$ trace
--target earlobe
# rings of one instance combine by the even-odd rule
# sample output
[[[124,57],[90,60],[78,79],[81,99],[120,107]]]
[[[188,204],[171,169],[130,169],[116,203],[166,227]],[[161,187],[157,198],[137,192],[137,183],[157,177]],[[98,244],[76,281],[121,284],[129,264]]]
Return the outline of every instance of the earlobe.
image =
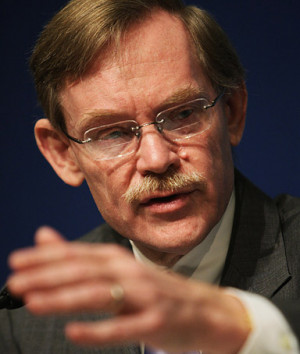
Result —
[[[232,146],[237,146],[241,141],[245,125],[246,118],[247,102],[247,90],[244,82],[239,88],[233,89],[226,99],[225,104],[225,114],[227,118],[228,130],[229,134],[230,142]]]
[[[80,186],[84,180],[84,176],[79,167],[72,153],[71,153],[69,141],[59,132],[55,129],[53,127],[48,119],[41,119],[37,121],[34,129],[36,141],[39,149],[43,155],[47,160],[60,178],[66,183],[72,186]]]

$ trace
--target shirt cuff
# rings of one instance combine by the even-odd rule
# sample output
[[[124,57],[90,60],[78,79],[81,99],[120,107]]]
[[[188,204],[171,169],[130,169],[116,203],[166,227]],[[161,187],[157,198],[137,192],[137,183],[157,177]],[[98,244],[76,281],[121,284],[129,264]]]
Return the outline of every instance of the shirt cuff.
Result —
[[[248,313],[252,326],[252,330],[247,339],[244,345],[238,354],[269,354],[300,354],[299,345],[297,339],[287,321],[283,315],[276,306],[272,304],[269,300],[259,295],[231,288],[227,288],[227,292],[232,295],[237,297],[241,301]]]

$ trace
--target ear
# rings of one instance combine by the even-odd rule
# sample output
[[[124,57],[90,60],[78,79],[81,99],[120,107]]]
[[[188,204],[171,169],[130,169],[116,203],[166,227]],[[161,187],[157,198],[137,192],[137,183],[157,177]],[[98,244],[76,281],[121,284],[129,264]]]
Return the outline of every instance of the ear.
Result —
[[[248,95],[245,83],[243,83],[240,87],[231,91],[229,95],[225,95],[225,114],[227,118],[227,122],[230,141],[232,146],[237,146],[241,141],[245,125],[246,117],[247,103],[247,99]]]
[[[50,164],[60,178],[66,183],[72,186],[80,186],[84,180],[84,176],[79,167],[73,152],[70,147],[70,142],[65,136],[54,128],[48,119],[39,119],[35,126],[35,138],[40,151]]]

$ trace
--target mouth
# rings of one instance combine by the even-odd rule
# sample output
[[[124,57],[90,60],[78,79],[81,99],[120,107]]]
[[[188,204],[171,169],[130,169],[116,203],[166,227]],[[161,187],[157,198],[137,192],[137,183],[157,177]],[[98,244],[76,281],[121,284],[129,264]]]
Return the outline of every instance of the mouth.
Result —
[[[185,194],[187,193],[175,193],[177,194],[167,195],[168,196],[154,197],[148,198],[140,203],[143,205],[148,205],[164,203],[168,203],[173,201],[180,197],[180,195]]]
[[[192,191],[188,191],[186,192],[182,192],[165,195],[151,196],[144,199],[140,202],[140,206],[153,212],[158,213],[173,212],[184,207],[187,203],[191,194],[194,192]]]

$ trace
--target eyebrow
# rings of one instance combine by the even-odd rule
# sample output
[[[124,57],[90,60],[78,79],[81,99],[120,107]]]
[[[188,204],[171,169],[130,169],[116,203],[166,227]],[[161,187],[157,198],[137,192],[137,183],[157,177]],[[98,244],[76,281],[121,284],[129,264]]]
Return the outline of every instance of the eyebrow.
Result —
[[[128,115],[128,113],[120,111],[121,112],[117,112],[113,110],[101,109],[96,109],[83,114],[82,119],[79,124],[77,129],[82,132],[91,127],[97,122],[101,120],[101,124],[109,124],[113,118],[116,122],[120,120],[120,117],[127,117],[128,120],[136,120]],[[174,105],[179,105],[181,104],[199,97],[207,95],[207,93],[202,89],[189,86],[177,90],[159,104],[155,110],[157,113]]]
[[[124,117],[128,115],[124,112],[118,112],[111,110],[103,109],[96,109],[83,114],[82,118],[78,125],[77,130],[83,132],[90,128],[94,126],[96,122],[100,122],[101,120],[101,124],[108,124],[112,123],[113,118],[117,123],[121,118],[119,117]]]
[[[171,106],[171,105],[184,103],[202,96],[207,95],[204,90],[202,90],[199,88],[189,86],[184,88],[179,89],[176,91],[170,96],[163,101],[162,102],[162,103],[158,106],[163,108],[164,107]]]

